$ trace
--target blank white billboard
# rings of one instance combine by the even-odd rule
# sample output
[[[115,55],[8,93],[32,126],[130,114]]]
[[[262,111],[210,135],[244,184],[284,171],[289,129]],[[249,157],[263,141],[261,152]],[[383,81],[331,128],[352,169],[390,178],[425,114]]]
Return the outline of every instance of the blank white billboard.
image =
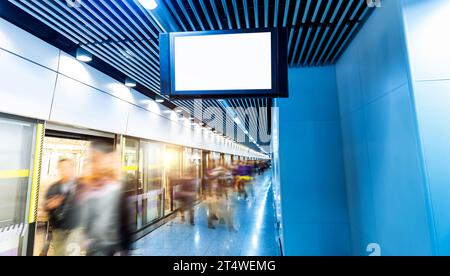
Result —
[[[260,33],[250,33],[234,34],[187,36],[178,36],[174,38],[174,65],[175,91],[209,91],[232,90],[268,90],[272,89],[272,36],[270,32],[262,32]]]

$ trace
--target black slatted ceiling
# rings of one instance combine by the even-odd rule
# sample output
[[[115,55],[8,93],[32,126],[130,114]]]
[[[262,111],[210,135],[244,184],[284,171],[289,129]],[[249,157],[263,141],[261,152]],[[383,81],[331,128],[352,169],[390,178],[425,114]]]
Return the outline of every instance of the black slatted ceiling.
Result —
[[[156,16],[155,11],[147,11],[140,5],[138,0],[81,0],[81,5],[77,7],[70,7],[65,0],[7,0],[14,5],[37,19],[64,37],[65,43],[69,42],[87,49],[108,66],[108,72],[115,68],[120,76],[126,76],[136,79],[139,85],[159,95],[159,58],[158,37],[160,32],[214,30],[271,27],[287,27],[289,34],[289,66],[294,67],[325,66],[336,62],[359,28],[372,12],[364,0],[157,0],[161,8],[168,11],[169,16],[163,18]],[[270,132],[268,105],[272,102],[267,99],[234,99],[226,101],[203,100],[204,108],[214,108],[226,114],[226,125],[235,125],[235,117],[239,118],[244,125],[236,129],[241,132],[248,131],[248,137],[255,137],[256,143],[246,143],[254,148],[258,141],[267,145],[266,138],[261,136]],[[193,115],[194,101],[171,101],[170,106],[178,106]],[[250,112],[225,113],[226,107],[258,107]],[[177,26],[175,30],[165,29],[166,24],[160,20],[171,20],[169,26]],[[214,122],[204,122],[217,129],[224,129]]]

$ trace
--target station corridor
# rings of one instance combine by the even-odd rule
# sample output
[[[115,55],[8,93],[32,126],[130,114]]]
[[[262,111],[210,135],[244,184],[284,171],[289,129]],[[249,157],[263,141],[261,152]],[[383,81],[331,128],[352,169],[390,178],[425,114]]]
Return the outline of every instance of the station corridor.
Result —
[[[154,267],[164,267],[164,260],[190,259],[184,256],[197,256],[201,264],[214,259],[243,259],[241,263],[260,270],[268,269],[284,256],[450,256],[450,32],[450,0],[82,0],[0,0],[0,256],[170,256],[156,259]],[[185,220],[179,211],[185,209]]]
[[[248,201],[234,197],[235,213],[235,227],[238,232],[230,232],[225,225],[218,223],[215,229],[208,229],[207,224],[206,206],[201,202],[195,209],[195,227],[187,223],[182,223],[179,216],[136,242],[133,255],[144,256],[277,256],[281,255],[275,217],[275,211],[273,205],[273,193],[271,183],[271,173],[266,173],[257,177],[254,186],[254,197],[250,196]]]

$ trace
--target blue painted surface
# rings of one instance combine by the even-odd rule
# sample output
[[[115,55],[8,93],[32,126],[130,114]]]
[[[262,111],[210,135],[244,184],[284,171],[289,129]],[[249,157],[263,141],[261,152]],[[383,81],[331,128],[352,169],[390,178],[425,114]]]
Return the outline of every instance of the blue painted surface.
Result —
[[[132,255],[155,256],[277,256],[281,254],[275,220],[275,212],[273,208],[273,197],[270,172],[258,177],[256,181],[254,197],[248,201],[233,199],[235,210],[235,225],[237,232],[230,232],[225,225],[219,224],[216,229],[207,229],[206,207],[203,203],[195,208],[196,215],[195,226],[183,223],[178,218],[162,226],[135,243],[135,249]]]
[[[353,255],[367,255],[366,248],[369,243],[381,244],[381,255],[433,255],[433,230],[430,218],[431,212],[428,202],[427,186],[416,121],[416,117],[409,76],[409,66],[403,26],[401,1],[384,1],[382,8],[376,10],[363,27],[336,66],[336,71],[342,124],[344,157],[351,224]]]
[[[433,212],[436,229],[436,233],[438,245],[438,254],[447,256],[450,255],[450,173],[449,165],[450,163],[450,124],[449,120],[450,100],[450,81],[433,81],[431,82],[420,82],[415,85],[416,104],[418,111],[418,116],[424,149],[427,170],[433,207]]]
[[[286,255],[350,255],[350,237],[349,233],[347,201],[345,188],[341,146],[341,136],[336,89],[336,83],[334,67],[320,67],[322,68],[293,69],[289,70],[290,88],[290,99],[278,100],[279,110],[279,156],[283,230],[285,249]]]
[[[437,254],[450,256],[450,171],[449,167],[450,161],[450,122],[449,117],[450,113],[450,57],[449,53],[450,43],[448,32],[448,27],[450,23],[450,2],[445,0],[429,0],[425,1],[411,0],[405,0],[405,23],[407,32],[409,53],[412,73],[415,100],[421,140],[423,147],[426,168],[436,234]]]

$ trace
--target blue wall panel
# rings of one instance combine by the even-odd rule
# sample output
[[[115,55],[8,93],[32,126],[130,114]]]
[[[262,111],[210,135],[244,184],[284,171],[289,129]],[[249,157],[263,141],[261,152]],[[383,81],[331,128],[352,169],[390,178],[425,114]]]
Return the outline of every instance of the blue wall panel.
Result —
[[[408,71],[406,50],[403,38],[403,30],[401,18],[401,8],[400,1],[383,1],[383,7],[377,9],[365,24],[362,32],[358,32],[357,41],[359,51],[355,51],[354,57],[359,65],[360,70],[361,83],[366,104],[371,102],[399,87],[407,82],[407,73]]]
[[[427,217],[425,186],[417,143],[417,133],[414,127],[414,116],[412,111],[408,86],[405,85],[380,99],[367,106],[367,117],[366,121],[367,137],[373,184],[373,192],[376,220],[379,227],[379,240],[385,255],[420,255],[429,253],[431,243]]]
[[[375,216],[375,207],[373,195],[372,179],[369,160],[369,155],[367,145],[364,110],[358,110],[350,116],[342,117],[341,126],[342,124],[344,162],[345,166],[346,182],[348,193],[348,203],[351,222],[351,227],[352,247],[354,255],[366,255],[366,245],[377,240],[377,228]]]
[[[342,117],[350,112],[354,112],[362,107],[364,100],[364,95],[362,91],[362,87],[360,75],[360,68],[359,59],[351,58],[347,58],[343,57],[345,58],[345,62],[341,62],[339,69],[336,72],[337,85],[340,89],[339,105],[340,111]],[[348,51],[353,53],[359,55],[359,49],[357,43],[353,43],[349,45]]]
[[[429,188],[436,234],[437,254],[450,256],[450,142],[450,56],[449,52],[450,42],[448,29],[450,22],[450,1],[444,0],[429,0],[425,1],[411,0],[404,0],[405,6],[405,22],[407,33],[410,62],[411,64],[416,108],[428,179]]]
[[[288,255],[349,255],[351,251],[347,202],[344,176],[341,135],[336,90],[336,83],[334,67],[325,67],[321,68],[295,69],[289,70],[290,88],[290,99],[279,100],[279,135],[280,175],[285,252]]]
[[[450,255],[450,122],[449,118],[450,114],[450,81],[418,82],[415,87],[417,109],[425,155],[431,194],[439,248],[439,254],[444,255]]]
[[[383,1],[383,6],[375,11],[363,27],[336,66],[339,100],[342,116],[341,120],[345,169],[351,227],[353,255],[367,255],[366,248],[371,243],[378,243],[381,247],[381,255],[429,255],[433,253],[431,213],[428,203],[427,186],[423,165],[409,76],[409,69],[402,17],[402,1]]]

